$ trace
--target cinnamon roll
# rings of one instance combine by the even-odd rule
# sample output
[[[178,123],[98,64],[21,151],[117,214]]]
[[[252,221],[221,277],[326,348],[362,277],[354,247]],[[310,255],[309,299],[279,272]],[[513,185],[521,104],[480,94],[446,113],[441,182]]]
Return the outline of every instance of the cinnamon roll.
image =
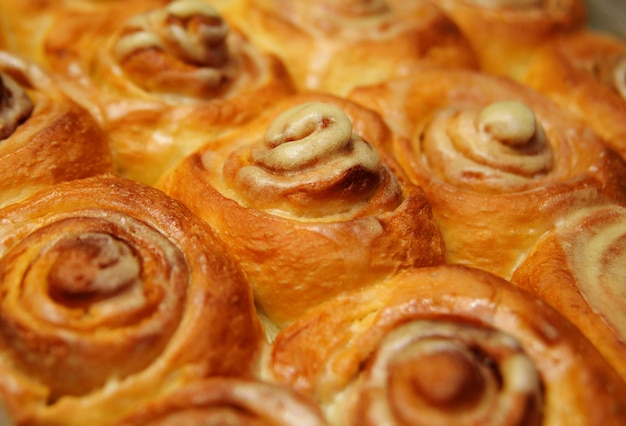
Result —
[[[109,425],[134,410],[137,405],[195,380],[215,375],[249,377],[255,374],[264,343],[260,324],[253,306],[250,289],[240,269],[211,229],[182,205],[156,189],[112,175],[103,175],[59,184],[0,211],[0,394],[15,424]]]
[[[106,136],[87,111],[60,91],[48,74],[40,67],[24,58],[0,50],[0,207],[22,199],[38,190],[60,182],[112,171],[112,157]]]
[[[428,197],[445,239],[448,261],[485,269],[507,279],[513,269],[538,238],[564,216],[580,208],[609,201],[625,202],[626,165],[619,155],[608,147],[601,138],[580,120],[560,108],[546,97],[507,78],[466,71],[431,72],[423,71],[405,79],[355,91],[350,98],[383,114],[392,129],[403,137],[396,138],[392,153],[415,184],[422,186]]]
[[[166,193],[180,200],[213,226],[239,260],[253,285],[258,306],[279,328],[292,321],[311,307],[338,294],[366,286],[403,268],[444,262],[444,248],[438,227],[432,217],[430,206],[421,189],[409,183],[394,163],[375,148],[389,143],[386,139],[374,141],[377,136],[390,137],[382,121],[367,121],[377,116],[370,111],[329,95],[311,95],[294,96],[282,103],[245,130],[208,146],[191,155],[158,184]]]
[[[279,333],[272,347],[269,365],[276,379],[308,395],[320,404],[332,424],[345,425],[413,424],[418,425],[550,425],[579,423],[587,425],[620,424],[625,411],[626,385],[590,342],[571,324],[550,307],[502,279],[483,271],[455,265],[406,270],[375,287],[341,296],[318,307]]]
[[[481,67],[486,72],[511,76],[517,78],[522,74],[538,48],[551,42],[557,36],[585,28],[586,18],[584,2],[579,0],[430,0],[442,8],[459,27],[474,49],[479,59]]]
[[[580,116],[609,142],[626,159],[626,131],[623,124],[626,120],[626,44],[623,40],[604,34],[582,31],[571,35],[561,37],[539,50],[523,78],[523,82],[550,97],[562,107]]]
[[[475,68],[479,64],[472,49],[455,24],[436,7],[423,0],[335,0],[287,2],[279,0],[245,0],[240,2],[239,12],[233,13],[250,31],[250,36],[260,45],[282,58],[301,89],[318,90],[343,96],[356,86],[377,83],[397,76],[410,74],[415,68],[432,67],[450,67]]]
[[[558,222],[554,228],[540,239],[513,274],[512,279],[514,283],[547,302],[580,328],[626,380],[626,310],[624,306],[624,289],[622,283],[626,253],[626,207],[615,205],[606,205],[581,210]]]
[[[153,401],[121,421],[115,426],[140,426],[173,424],[242,425],[263,425],[290,426],[294,425],[313,426],[327,426],[320,410],[314,403],[303,396],[296,393],[287,387],[250,379],[213,378],[187,386],[158,401]]]
[[[294,88],[285,68],[276,57],[264,53],[250,42],[243,31],[229,24],[215,6],[204,0],[177,0],[171,1],[144,0],[136,2],[92,2],[79,8],[64,7],[55,17],[46,34],[42,61],[63,81],[64,89],[87,106],[109,135],[115,152],[116,170],[122,176],[145,183],[152,184],[180,159],[208,140],[245,123],[282,97],[293,92]]]

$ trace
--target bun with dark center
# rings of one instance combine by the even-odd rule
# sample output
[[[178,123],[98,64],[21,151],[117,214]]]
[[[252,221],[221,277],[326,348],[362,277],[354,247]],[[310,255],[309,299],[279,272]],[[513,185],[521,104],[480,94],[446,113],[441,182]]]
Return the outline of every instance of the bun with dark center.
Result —
[[[208,140],[246,123],[274,102],[294,91],[293,84],[281,62],[257,48],[240,29],[231,25],[215,6],[201,0],[177,0],[169,2],[143,0],[129,5],[122,2],[89,2],[81,7],[69,4],[58,9],[44,33],[39,60],[54,72],[63,88],[89,110],[109,136],[115,156],[116,172],[122,176],[151,185],[180,159]]]
[[[165,192],[184,203],[213,226],[242,264],[254,288],[256,299],[261,310],[280,327],[294,320],[312,306],[335,296],[373,283],[406,267],[433,265],[444,261],[444,249],[438,227],[433,220],[430,208],[422,190],[408,181],[393,162],[380,154],[375,146],[389,144],[390,133],[373,112],[332,96],[302,95],[285,101],[244,131],[199,150],[184,161],[159,184]],[[356,130],[362,128],[362,137]]]
[[[482,268],[509,279],[513,269],[538,238],[564,216],[580,208],[611,202],[624,203],[626,165],[620,156],[606,145],[605,141],[580,119],[560,108],[546,96],[509,79],[477,72],[448,70],[444,72],[422,71],[407,78],[356,90],[350,95],[351,99],[384,115],[391,129],[398,135],[391,151],[411,180],[425,190],[445,239],[448,261]]]
[[[543,302],[530,296],[507,281],[482,271],[459,266],[446,265],[404,271],[375,287],[341,296],[313,310],[280,333],[276,338],[269,361],[269,368],[276,378],[318,401],[332,424],[343,425],[415,424],[434,425],[446,424],[553,425],[579,421],[588,425],[619,424],[624,408],[625,384],[601,355],[575,327]]]
[[[249,377],[256,371],[264,343],[249,288],[240,269],[210,228],[185,207],[154,188],[114,176],[103,175],[60,184],[1,210],[0,239],[0,393],[8,411],[18,424],[110,424],[132,410],[138,404],[194,380],[214,375]]]

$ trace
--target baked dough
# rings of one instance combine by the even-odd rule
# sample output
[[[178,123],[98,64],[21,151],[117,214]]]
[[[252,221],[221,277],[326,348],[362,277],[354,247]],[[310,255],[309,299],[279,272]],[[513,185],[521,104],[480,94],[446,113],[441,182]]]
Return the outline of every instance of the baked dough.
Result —
[[[249,41],[245,34],[224,19],[217,8],[202,0],[176,0],[171,2],[141,0],[136,2],[91,2],[86,6],[63,7],[55,14],[43,40],[42,62],[60,79],[64,89],[89,109],[108,135],[115,155],[116,172],[122,176],[151,185],[181,158],[209,140],[244,124],[282,97],[293,92],[294,88],[285,68],[276,58],[261,51]]]
[[[512,281],[519,286],[550,304],[577,326],[614,366],[626,381],[626,313],[622,281],[626,252],[626,207],[608,204],[578,211],[560,221],[537,242],[530,253],[513,273]]]
[[[59,184],[28,199],[0,210],[0,365],[0,393],[8,412],[17,424],[109,425],[135,409],[138,404],[196,380],[215,375],[251,377],[257,370],[264,344],[261,327],[252,303],[251,291],[241,271],[212,230],[185,207],[154,188],[112,175],[102,175]]]
[[[370,121],[372,112],[333,96],[308,94],[291,98],[278,105],[255,124],[232,136],[203,148],[188,157],[159,184],[166,193],[184,203],[214,227],[240,262],[253,287],[258,306],[279,328],[297,318],[310,308],[337,295],[367,286],[404,268],[437,264],[444,262],[444,249],[442,239],[423,191],[409,182],[394,162],[381,155],[375,147],[389,142],[367,142],[375,135],[389,135],[381,121]],[[358,134],[356,128],[373,129]]]
[[[558,38],[538,51],[523,77],[523,82],[550,97],[563,108],[571,111],[583,119],[599,133],[615,149],[626,159],[626,130],[624,124],[626,120],[626,42],[611,35],[583,31]]]
[[[539,48],[551,43],[555,37],[583,29],[585,25],[585,8],[583,0],[431,0],[431,2],[442,8],[459,27],[474,49],[479,59],[481,68],[486,72],[518,78],[523,74],[528,63]]]
[[[355,86],[372,84],[410,73],[414,70],[426,67],[442,67],[477,68],[478,61],[468,42],[453,22],[437,7],[424,0],[306,0],[295,1],[273,0],[241,0],[237,10],[229,12],[247,28],[251,38],[259,45],[279,56],[288,67],[300,89],[323,91],[338,95],[345,95]]]
[[[265,425],[288,426],[296,425],[309,426],[328,426],[321,412],[313,402],[283,385],[277,385],[262,381],[247,379],[237,379],[226,377],[215,377],[207,380],[191,384],[158,400],[152,401],[134,412],[114,426],[142,426],[170,424],[175,425],[228,425],[232,424],[243,425]]]
[[[332,425],[357,425],[403,424],[431,425],[459,424],[503,425],[620,424],[626,408],[626,385],[590,342],[570,323],[547,305],[508,282],[485,272],[461,266],[446,265],[404,271],[375,287],[341,296],[313,310],[279,334],[272,348],[269,365],[276,379],[311,397],[322,406]]]
[[[0,50],[0,207],[23,199],[40,189],[65,181],[113,171],[112,155],[106,135],[87,111],[60,90],[47,72],[36,64],[20,56]]]
[[[351,99],[382,114],[398,137],[391,152],[412,181],[424,189],[444,236],[448,261],[481,268],[506,278],[539,237],[563,217],[577,209],[610,201],[625,202],[626,164],[590,127],[540,93],[506,78],[473,71],[418,71],[409,77],[373,87],[357,89],[351,95]]]

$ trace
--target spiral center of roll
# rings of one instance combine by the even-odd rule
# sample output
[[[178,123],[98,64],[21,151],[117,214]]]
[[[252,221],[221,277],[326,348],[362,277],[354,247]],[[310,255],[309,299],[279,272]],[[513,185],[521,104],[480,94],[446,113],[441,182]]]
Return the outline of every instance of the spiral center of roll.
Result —
[[[490,104],[481,110],[477,118],[477,126],[480,132],[488,137],[508,146],[515,147],[524,146],[532,142],[533,138],[540,137],[538,127],[535,116],[532,110],[520,102],[514,101],[502,101]]]
[[[317,102],[310,102],[293,107],[280,114],[268,127],[263,139],[234,151],[224,163],[224,175],[237,190],[237,194],[247,206],[302,217],[320,217],[362,212],[371,207],[372,211],[383,208],[395,208],[401,200],[402,194],[399,184],[382,161],[376,149],[352,131],[352,124],[347,114],[336,106]]]
[[[32,102],[22,87],[11,78],[5,74],[0,73],[0,140],[6,139],[13,134],[16,128],[30,116],[34,107]]]
[[[52,294],[63,299],[81,299],[106,296],[119,292],[137,280],[141,269],[138,261],[127,244],[106,234],[93,233],[66,238],[58,242],[53,249],[56,255],[48,274],[48,280]]]
[[[478,401],[485,386],[485,380],[475,367],[474,362],[465,354],[459,351],[447,350],[443,352],[424,354],[419,359],[407,366],[411,371],[411,382],[415,391],[433,406],[446,410],[465,409]]]
[[[454,343],[436,338],[423,340],[420,344],[407,347],[403,353],[391,363],[388,379],[392,405],[400,417],[408,419],[419,416],[425,407],[445,413],[460,412],[469,412],[483,400],[488,387],[493,387],[495,382],[492,376],[488,382],[483,374],[488,374],[489,370],[481,366],[479,360],[469,351]]]
[[[285,171],[304,167],[312,163],[323,159],[349,146],[353,138],[360,139],[357,135],[353,134],[351,121],[346,114],[338,108],[322,103],[312,102],[295,107],[283,113],[274,120],[268,129],[265,136],[265,143],[269,149],[259,152],[255,158],[256,162],[270,169]],[[369,157],[363,157],[362,160],[367,161]]]
[[[216,68],[224,66],[230,59],[229,49],[226,42],[229,31],[229,27],[213,7],[200,0],[178,0],[171,3],[162,9],[155,9],[131,19],[126,25],[125,29],[115,45],[115,55],[120,62],[134,52],[152,48],[161,50],[186,63],[199,66],[208,67],[198,71],[204,79],[213,80],[218,83],[219,77],[211,67]]]

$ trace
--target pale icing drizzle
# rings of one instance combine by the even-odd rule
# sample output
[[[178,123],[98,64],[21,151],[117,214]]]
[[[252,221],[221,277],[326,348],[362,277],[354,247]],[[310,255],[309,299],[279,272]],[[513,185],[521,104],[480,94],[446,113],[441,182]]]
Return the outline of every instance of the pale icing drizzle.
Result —
[[[487,192],[498,191],[505,187],[510,189],[522,189],[532,183],[533,179],[545,176],[553,167],[553,153],[543,129],[530,109],[522,103],[515,101],[502,101],[490,104],[481,109],[448,109],[437,113],[421,135],[421,148],[426,162],[435,173],[452,184]]]
[[[190,65],[199,67],[196,72],[196,77],[209,87],[216,87],[233,72],[227,39],[230,28],[214,8],[201,0],[177,0],[161,9],[155,9],[130,19],[114,47],[115,57],[120,63],[135,52],[147,49],[157,49]]]
[[[233,154],[224,165],[224,173],[246,200],[246,204],[265,209],[276,209],[300,215],[315,217],[346,213],[363,208],[380,188],[386,186],[382,197],[390,201],[400,197],[401,191],[396,181],[382,163],[377,151],[353,131],[349,117],[340,108],[319,102],[311,102],[294,107],[281,114],[270,124],[263,139],[254,145]]]

